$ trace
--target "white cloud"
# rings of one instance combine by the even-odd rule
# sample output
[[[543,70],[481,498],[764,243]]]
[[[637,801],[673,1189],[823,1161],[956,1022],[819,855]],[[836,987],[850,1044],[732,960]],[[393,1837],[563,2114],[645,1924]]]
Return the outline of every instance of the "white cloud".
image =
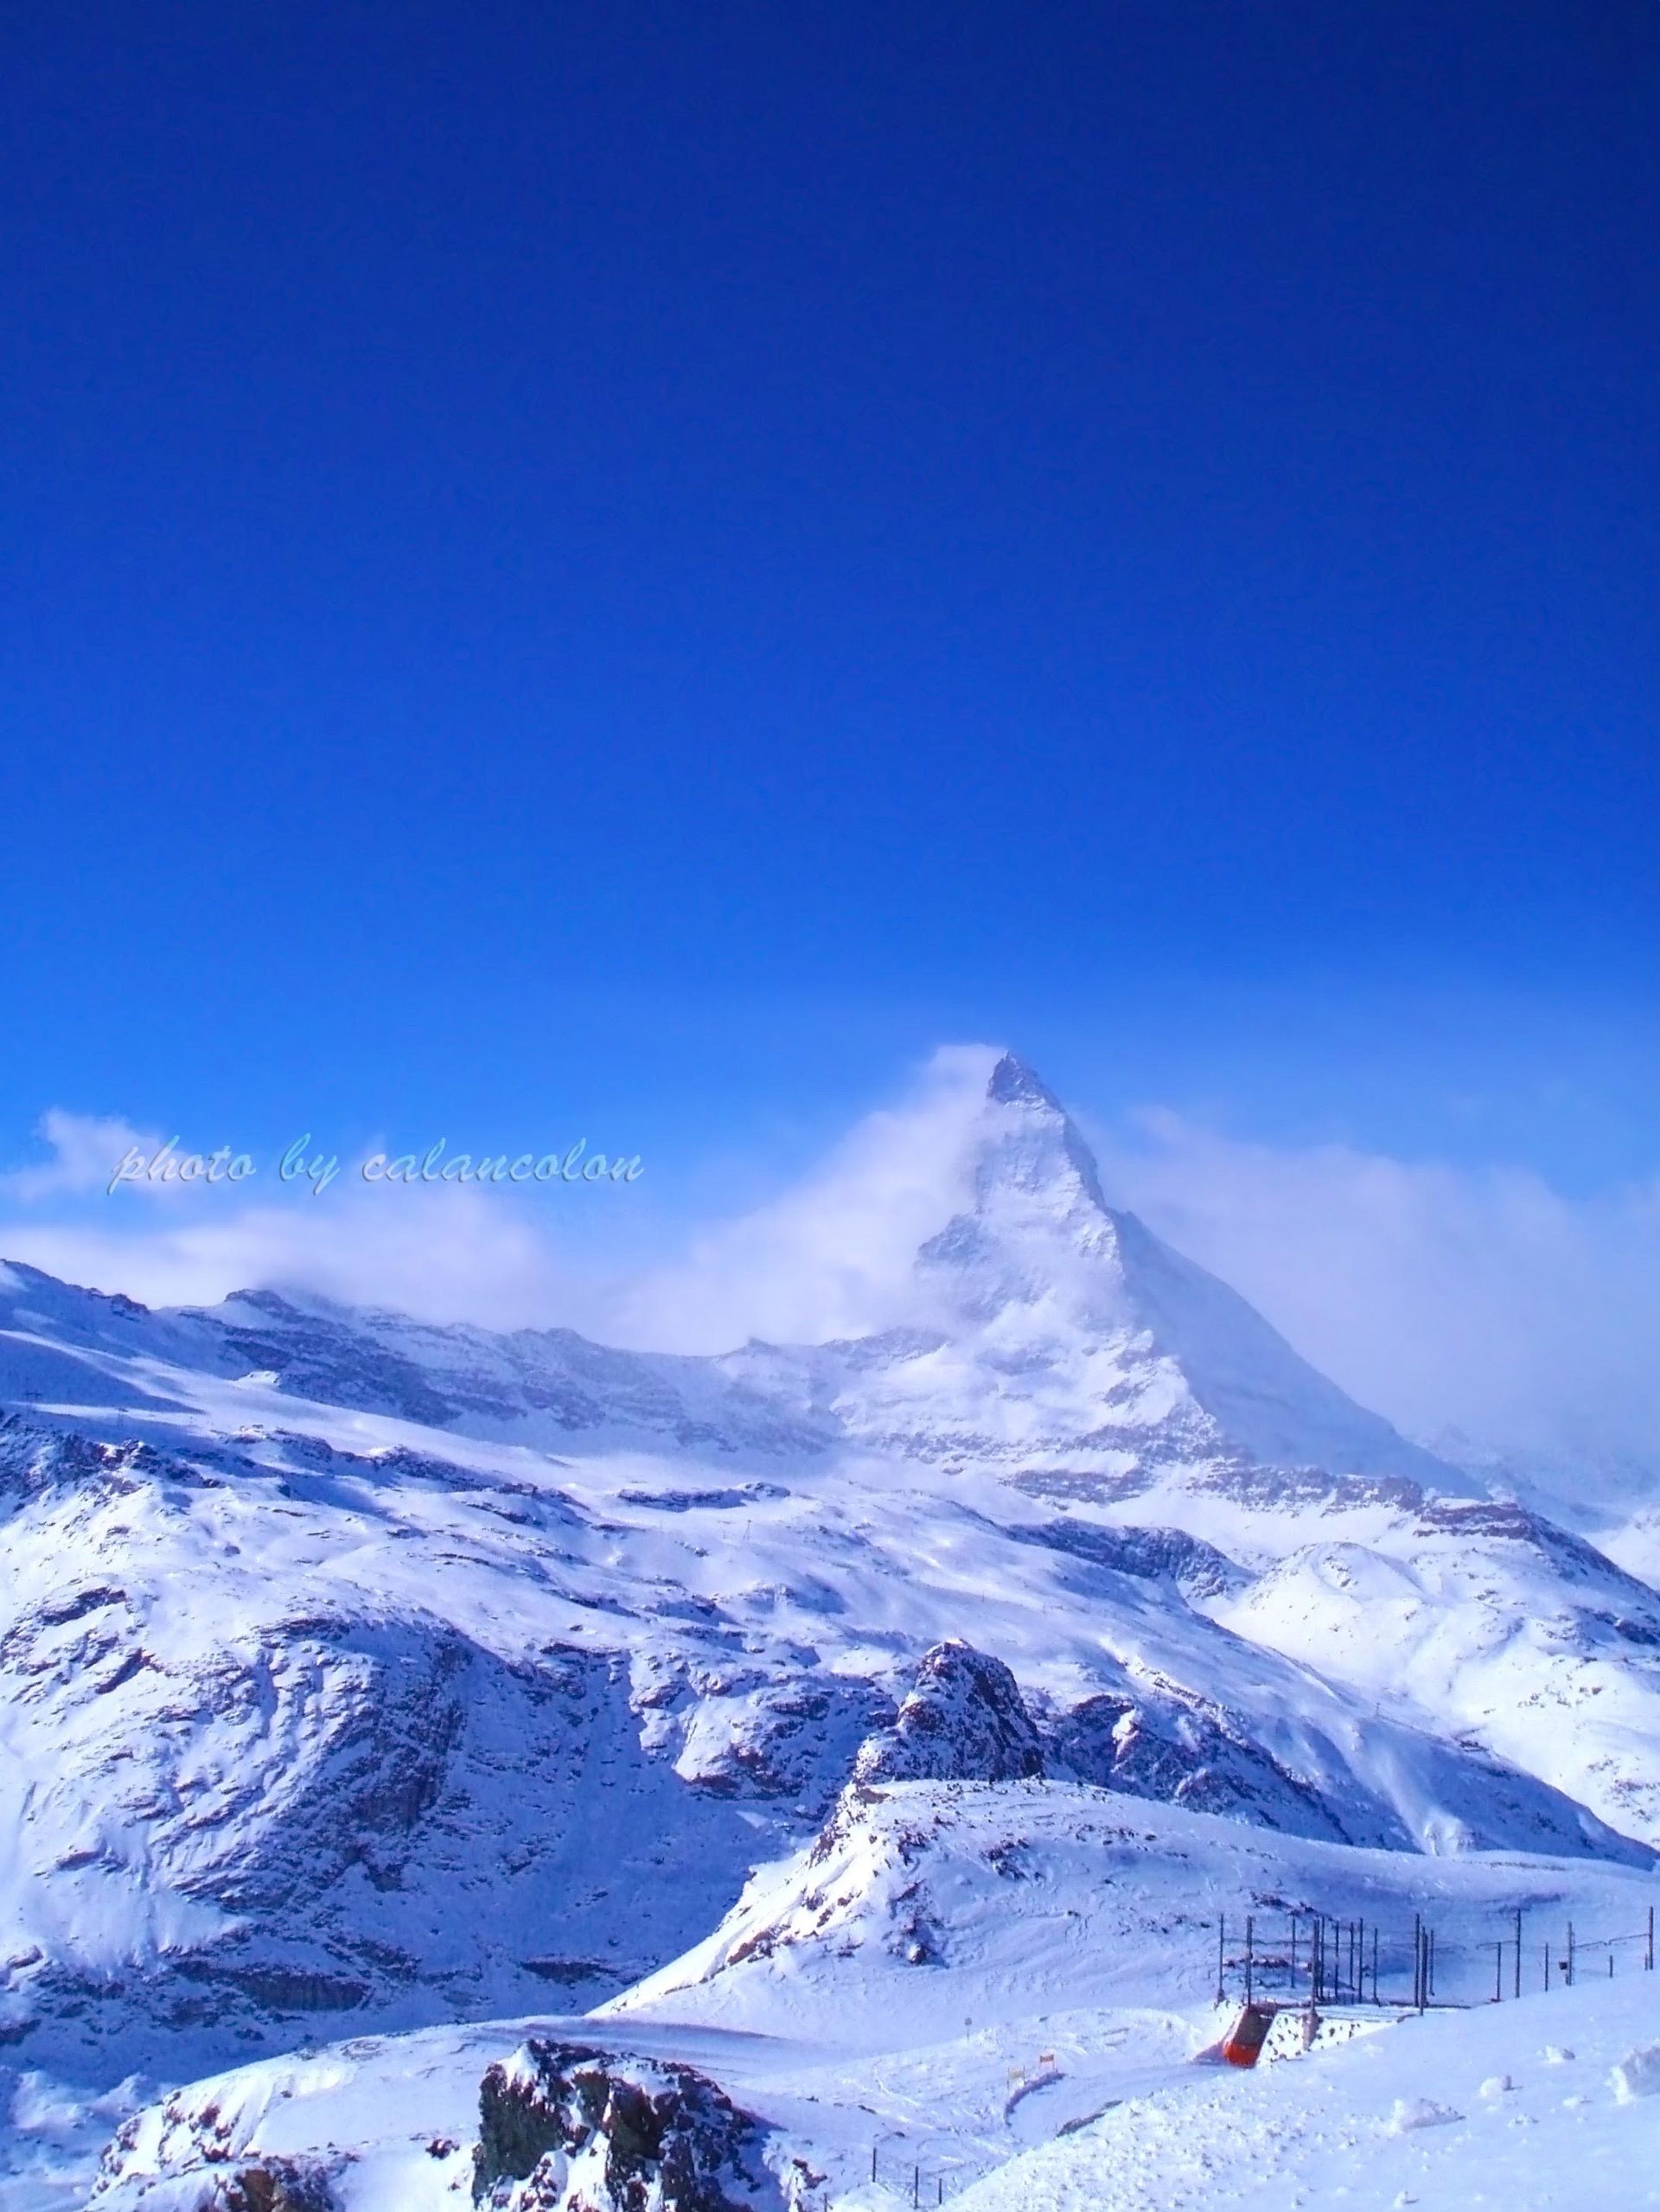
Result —
[[[561,1270],[549,1240],[523,1208],[495,1202],[495,1192],[419,1187],[341,1191],[338,1195],[281,1203],[239,1203],[226,1191],[204,1192],[162,1228],[130,1229],[98,1221],[0,1223],[0,1250],[71,1282],[128,1294],[149,1304],[210,1304],[242,1287],[299,1288],[354,1304],[388,1305],[433,1321],[469,1320],[505,1329],[563,1317],[581,1302],[579,1286]]]
[[[964,1193],[961,1136],[997,1054],[989,1047],[951,1047],[935,1054],[902,1106],[865,1116],[818,1166],[775,1202],[696,1231],[680,1251],[625,1272],[596,1265],[597,1225],[586,1209],[629,1202],[624,1191],[582,1189],[552,1197],[493,1187],[360,1185],[348,1172],[321,1198],[297,1195],[290,1203],[240,1198],[231,1186],[168,1186],[185,1199],[166,1227],[136,1229],[116,1218],[0,1221],[0,1251],[67,1279],[131,1295],[150,1304],[211,1303],[240,1287],[301,1287],[351,1303],[388,1304],[435,1321],[469,1319],[495,1327],[566,1324],[613,1343],[680,1351],[725,1349],[752,1335],[802,1342],[869,1330],[891,1318],[916,1247],[948,1219]],[[584,1208],[575,1223],[549,1208]],[[125,1132],[124,1122],[88,1125]]]
[[[897,1317],[907,1275],[919,1245],[945,1224],[967,1197],[963,1138],[999,1053],[990,1046],[961,1046],[937,1050],[902,1106],[866,1115],[795,1189],[768,1205],[700,1232],[682,1257],[641,1273],[616,1296],[611,1319],[620,1342],[679,1349],[716,1350],[756,1337],[808,1343],[871,1331]]]
[[[1286,1148],[1237,1139],[1156,1111],[1096,1138],[1108,1193],[1255,1303],[1303,1354],[1359,1399],[1419,1435],[1455,1424],[1473,1437],[1540,1450],[1660,1455],[1660,1183],[1573,1201],[1526,1170],[1415,1163],[1343,1146]],[[244,1285],[288,1286],[494,1327],[565,1324],[606,1342],[671,1350],[720,1350],[753,1335],[805,1342],[869,1331],[897,1316],[911,1256],[964,1198],[962,1137],[994,1055],[978,1046],[936,1054],[902,1105],[866,1117],[790,1190],[741,1216],[706,1225],[646,1265],[606,1265],[603,1215],[540,1203],[505,1189],[362,1188],[347,1176],[320,1199],[255,1200],[220,1186],[137,1227],[131,1213],[0,1221],[0,1251],[64,1277],[159,1304],[210,1302]],[[50,1115],[42,1125],[59,1158],[9,1195],[36,1202],[107,1181],[111,1140],[140,1142],[122,1121]]]
[[[135,1149],[152,1158],[164,1139],[141,1132],[119,1117],[85,1116],[53,1106],[42,1115],[36,1131],[53,1148],[51,1161],[0,1176],[0,1194],[29,1205],[45,1199],[105,1189],[118,1162]],[[156,1191],[176,1189],[177,1185],[137,1185]]]
[[[1311,1360],[1354,1395],[1416,1434],[1454,1425],[1476,1437],[1537,1450],[1660,1454],[1660,1374],[1652,1349],[1660,1334],[1660,1184],[1646,1183],[1580,1201],[1566,1198],[1529,1170],[1409,1163],[1343,1146],[1281,1148],[1226,1138],[1165,1112],[1152,1112],[1100,1144],[1107,1187],[1164,1236],[1246,1295]]]

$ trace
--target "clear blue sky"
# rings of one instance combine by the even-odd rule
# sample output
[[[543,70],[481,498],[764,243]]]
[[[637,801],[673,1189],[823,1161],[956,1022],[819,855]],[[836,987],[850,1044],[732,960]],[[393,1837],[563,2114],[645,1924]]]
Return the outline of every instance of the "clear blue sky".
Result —
[[[1097,1111],[1163,1098],[1271,1136],[1341,1133],[1394,1149],[1527,1157],[1567,1183],[1655,1166],[1660,652],[1660,18],[1641,5],[728,6],[150,5],[10,10],[0,46],[0,1154],[16,1160],[48,1104],[251,1144],[312,1128],[506,1145],[602,1122],[672,1165],[718,1142],[807,1146],[942,1037],[1007,1038]]]

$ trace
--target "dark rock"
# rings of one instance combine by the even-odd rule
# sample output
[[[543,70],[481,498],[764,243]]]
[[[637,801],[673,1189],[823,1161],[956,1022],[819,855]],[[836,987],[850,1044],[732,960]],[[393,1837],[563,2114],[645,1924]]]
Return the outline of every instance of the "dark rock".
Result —
[[[1182,1531],[1161,1527],[1117,1527],[1062,1520],[1031,1526],[1006,1525],[999,1532],[1007,1539],[1075,1557],[1096,1567],[1141,1579],[1172,1581],[1188,1597],[1211,1597],[1242,1588],[1250,1578],[1216,1547]]]
[[[923,1657],[916,1681],[891,1728],[866,1740],[855,1764],[854,1777],[861,1784],[900,1780],[1009,1781],[1041,1776],[1044,1769],[1041,1741],[1012,1673],[1004,1663],[955,1639],[935,1646]]]
[[[1135,1698],[1104,1692],[1085,1700],[1062,1718],[1050,1737],[1051,1763],[1083,1782],[1242,1820],[1273,1830],[1332,1840],[1348,1840],[1340,1819],[1321,1797],[1241,1731],[1218,1709],[1174,1696]]]
[[[578,2200],[586,2212],[643,2212],[649,2203],[666,2212],[752,2212],[782,2206],[776,2183],[760,2162],[761,2129],[712,2082],[692,2069],[579,2045],[531,2041],[507,2064],[492,2065],[481,2085],[480,2138],[475,2154],[474,2202],[517,2212],[573,2212]]]
[[[224,2185],[223,2202],[226,2212],[337,2212],[337,2202],[325,2173],[316,2166],[287,2159],[270,2158],[244,2169]]]

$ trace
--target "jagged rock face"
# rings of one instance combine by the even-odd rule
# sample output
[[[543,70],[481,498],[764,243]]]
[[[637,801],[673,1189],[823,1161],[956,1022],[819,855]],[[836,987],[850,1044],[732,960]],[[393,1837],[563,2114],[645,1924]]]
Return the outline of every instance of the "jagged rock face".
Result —
[[[780,2193],[761,2161],[762,2131],[711,2081],[687,2066],[663,2065],[584,2046],[532,2040],[507,2063],[490,2067],[481,2087],[479,2142],[475,2155],[474,2202],[498,2212],[757,2212],[782,2203]]]
[[[1108,1527],[1085,1522],[1062,1520],[1008,1528],[1004,1532],[1014,1541],[1038,1546],[1078,1559],[1095,1567],[1148,1581],[1168,1580],[1190,1601],[1233,1593],[1248,1585],[1249,1578],[1216,1547],[1182,1531],[1158,1527]]]
[[[1332,1807],[1216,1712],[1166,1700],[1162,1705],[1106,1692],[1085,1700],[1063,1717],[1048,1738],[1054,1770],[1134,1796],[1173,1803],[1250,1822],[1255,1826],[1320,1839],[1347,1840],[1344,1825]]]
[[[291,2160],[265,2160],[245,2169],[225,2184],[224,2212],[337,2212],[337,2202],[326,2175],[318,2170]]]
[[[1316,1466],[1336,1473],[1402,1476],[1459,1489],[1465,1482],[1312,1369],[1260,1314],[1220,1281],[1161,1242],[1137,1217],[1108,1204],[1089,1145],[1059,1102],[1026,1065],[1008,1054],[997,1061],[962,1139],[964,1205],[918,1252],[908,1322],[935,1329],[931,1340],[894,1331],[885,1360],[872,1338],[827,1389],[833,1412],[849,1432],[880,1448],[926,1457],[969,1456],[1024,1473],[1040,1467],[1087,1468],[1114,1482],[1145,1466]],[[915,1385],[919,1365],[929,1372],[927,1393]]]
[[[865,1784],[888,1780],[1012,1781],[1040,1776],[1044,1769],[1041,1741],[1012,1673],[1003,1662],[955,1640],[933,1646],[921,1662],[915,1686],[903,1702],[891,1729],[866,1741],[855,1766],[855,1779]]]

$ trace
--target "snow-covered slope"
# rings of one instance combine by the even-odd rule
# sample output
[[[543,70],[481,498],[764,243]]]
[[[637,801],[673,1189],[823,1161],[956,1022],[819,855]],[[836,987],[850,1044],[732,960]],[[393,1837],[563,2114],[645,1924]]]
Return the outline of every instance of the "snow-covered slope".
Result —
[[[1655,2154],[1660,2049],[1652,1993],[1641,1977],[1410,2022],[1303,2062],[1242,2075],[1227,2069],[1127,2101],[1084,2129],[1016,2158],[961,2195],[963,2212],[1215,2212],[1267,2202],[1342,2206],[1344,2212],[1398,2212],[1399,2208],[1510,2207],[1510,2212],[1580,2212],[1656,2203]]]
[[[1438,1856],[1499,1849],[1640,1866],[1660,1834],[1660,1596],[1587,1543],[1476,1488],[1324,1381],[1240,1299],[1108,1204],[1079,1132],[1029,1069],[1002,1057],[957,1133],[959,1206],[917,1253],[903,1321],[872,1337],[691,1358],[611,1350],[565,1330],[494,1334],[254,1291],[210,1310],[160,1312],[0,1267],[0,2073],[48,2072],[84,2098],[141,2068],[174,2080],[313,2037],[587,2003],[646,1978],[717,1926],[756,1863],[785,1860],[811,1836],[849,1777],[992,1781],[1226,1814],[1233,1833],[1366,1850]]]
[[[537,2018],[351,2044],[244,2068],[155,2104],[120,2132],[92,2202],[102,2212],[208,2212],[226,2177],[249,2171],[311,2179],[327,2212],[434,2212],[466,2192],[482,2134],[485,2175],[519,2175],[487,2200],[518,2212],[618,2212],[633,2199],[607,2175],[606,2137],[643,2147],[619,2091],[636,2086],[711,2116],[709,2158],[735,2165],[723,2108],[745,2115],[756,2188],[720,2194],[769,2210],[843,2205],[879,2212],[1003,2174],[1018,2189],[1027,2148],[1076,2130],[1031,2167],[1035,2178],[1076,2175],[1081,2203],[1121,2142],[1142,2184],[1215,2173],[1225,2149],[1255,2127],[1263,2155],[1308,2156],[1310,2122],[1323,2121],[1329,2146],[1363,2133],[1387,2140],[1395,2098],[1457,2092],[1467,2113],[1495,2037],[1478,2012],[1457,2018],[1486,2036],[1472,2049],[1386,2005],[1350,2005],[1345,2018],[1393,2049],[1334,2112],[1338,2051],[1277,2069],[1263,2092],[1194,2060],[1215,2033],[1219,1913],[1228,1916],[1231,1979],[1248,1913],[1259,1915],[1261,1971],[1270,1973],[1287,1909],[1358,1915],[1380,1928],[1382,1995],[1408,1990],[1412,1914],[1421,1908],[1435,1929],[1444,1996],[1474,1978],[1491,1993],[1491,1950],[1522,1909],[1529,1937],[1641,1921],[1650,1879],[1584,1861],[1470,1858],[1446,1863],[1242,1833],[1228,1822],[1069,1785],[1022,1783],[853,1785],[814,1848],[757,1876],[721,1929],[683,1959],[585,2020]],[[1600,2045],[1625,2049],[1636,2018],[1606,2025],[1606,1983],[1589,2018],[1583,1988],[1502,2008],[1504,2058],[1537,2090],[1543,2037],[1595,2040],[1567,2083],[1604,2092]],[[1142,2206],[1188,2202],[1144,2186]],[[1650,1976],[1620,1982],[1650,1998]]]
[[[598,2009],[600,2020],[671,2022],[870,2044],[923,2043],[942,2023],[1039,2018],[1058,2002],[1095,2007],[1153,2005],[1197,2019],[1215,1992],[1219,1914],[1232,1921],[1236,1951],[1248,1913],[1260,1916],[1265,1952],[1285,1942],[1287,1915],[1363,1921],[1381,1932],[1380,1990],[1398,2001],[1409,1995],[1414,1914],[1437,1927],[1440,1996],[1491,1995],[1494,1941],[1507,1939],[1518,1906],[1527,1924],[1557,1939],[1576,1913],[1581,1930],[1640,1928],[1655,1886],[1648,1871],[1515,1853],[1473,1853],[1426,1867],[1421,1859],[1252,1831],[1220,1819],[1070,1783],[852,1782],[820,1836],[792,1858],[759,1871],[731,1914],[702,1943]],[[1275,1978],[1261,1967],[1259,1987],[1271,1992]]]
[[[355,1457],[299,1434],[258,1440],[208,1463],[14,1426],[0,1434],[6,1634],[0,1650],[6,1766],[4,2026],[31,2062],[107,2075],[112,2049],[142,2048],[176,2071],[362,2018],[405,2024],[533,2006],[550,1986],[591,1997],[634,1978],[713,1924],[755,1859],[776,1856],[818,1817],[874,1731],[873,1771],[884,1770],[880,1733],[925,1648],[967,1622],[1022,1675],[1038,1718],[1017,1723],[1048,1768],[1230,1812],[1268,1827],[1401,1849],[1488,1845],[1639,1857],[1565,1796],[1329,1687],[1314,1671],[1240,1641],[1184,1592],[1218,1587],[1206,1552],[1043,1517],[989,1478],[933,1472],[896,1501],[884,1463],[699,1490],[667,1487],[665,1463],[632,1454],[531,1476],[419,1458],[405,1447]],[[976,1744],[945,1772],[999,1772]]]

